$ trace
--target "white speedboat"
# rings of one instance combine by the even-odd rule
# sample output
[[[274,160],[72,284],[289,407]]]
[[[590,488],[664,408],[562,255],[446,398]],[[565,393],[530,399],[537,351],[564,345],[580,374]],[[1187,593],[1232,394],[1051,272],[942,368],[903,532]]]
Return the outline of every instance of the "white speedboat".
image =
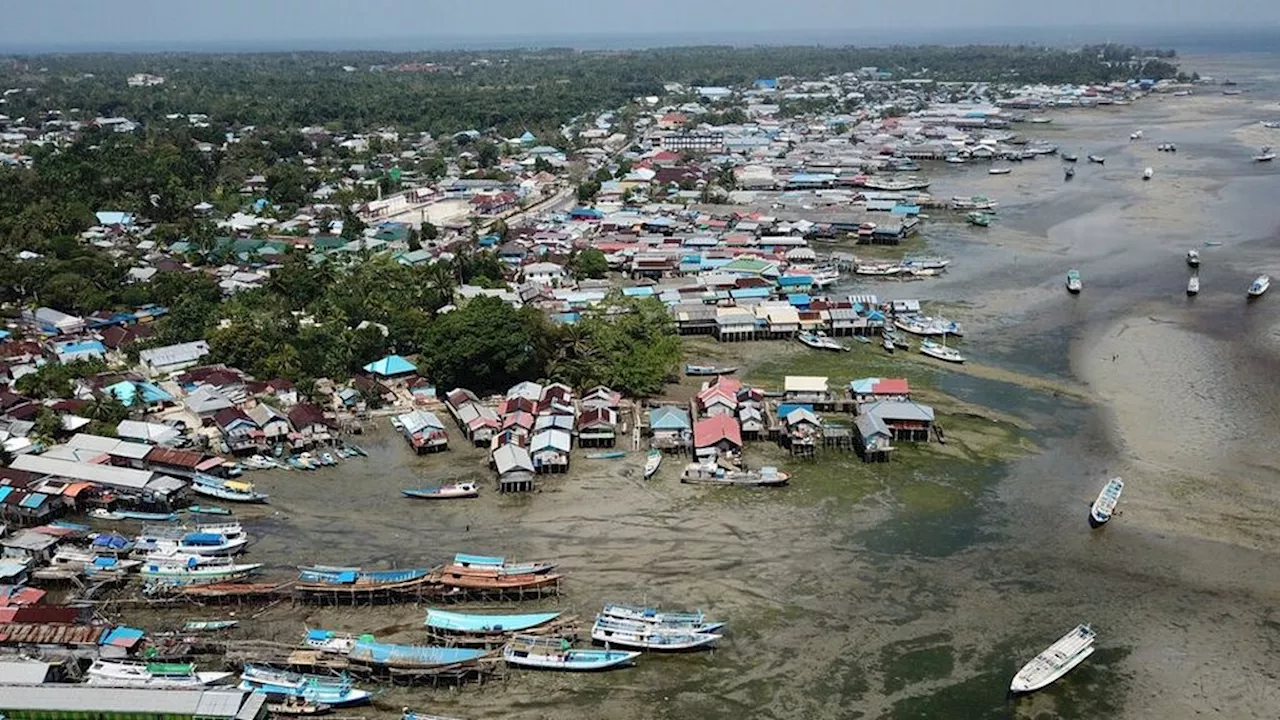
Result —
[[[1002,167],[993,167],[988,170],[988,175],[1006,175],[1012,173],[1012,168]]]
[[[1143,181],[1149,180],[1153,177],[1154,171],[1152,167],[1148,167],[1144,169],[1143,176]]]
[[[644,478],[647,479],[651,477],[656,473],[660,466],[663,458],[661,450],[656,449],[651,449],[647,455],[644,470]]]
[[[1067,273],[1066,280],[1066,287],[1070,293],[1077,294],[1082,291],[1082,280],[1078,270],[1072,269]]]
[[[962,363],[966,360],[958,351],[945,345],[945,335],[944,342],[940,344],[927,339],[922,342],[920,348],[921,353],[934,358],[948,362],[957,363]]]
[[[1093,527],[1099,527],[1107,523],[1113,515],[1124,486],[1122,479],[1117,477],[1108,481],[1092,505],[1090,512],[1090,522]]]
[[[1093,644],[1097,634],[1087,625],[1079,625],[1022,667],[1012,681],[1010,688],[1013,693],[1026,693],[1041,689],[1056,681],[1078,665],[1094,651]]]
[[[719,634],[697,631],[687,627],[678,626],[670,627],[649,623],[599,615],[593,624],[591,631],[591,639],[609,646],[616,646],[644,650],[667,651],[685,651],[712,647],[721,637]]]
[[[157,688],[171,689],[180,688],[197,688],[221,682],[233,676],[228,672],[196,672],[193,663],[166,663],[95,660],[87,672],[87,684],[101,686]]]
[[[797,339],[803,344],[809,347],[816,349],[844,352],[849,351],[849,348],[820,332],[816,333],[802,332],[797,335]]]
[[[1187,285],[1186,294],[1189,296],[1193,296],[1199,293],[1200,287],[1198,276],[1192,276],[1189,280]]]
[[[1247,294],[1250,297],[1259,297],[1265,293],[1269,288],[1270,284],[1270,280],[1269,276],[1264,274],[1255,279],[1248,289]]]
[[[1269,147],[1263,147],[1260,152],[1252,157],[1253,162],[1268,162],[1273,161],[1276,157],[1276,153]]]
[[[1194,268],[1199,266],[1201,262],[1201,258],[1199,253],[1196,249],[1187,250],[1186,258],[1186,262],[1189,266]]]

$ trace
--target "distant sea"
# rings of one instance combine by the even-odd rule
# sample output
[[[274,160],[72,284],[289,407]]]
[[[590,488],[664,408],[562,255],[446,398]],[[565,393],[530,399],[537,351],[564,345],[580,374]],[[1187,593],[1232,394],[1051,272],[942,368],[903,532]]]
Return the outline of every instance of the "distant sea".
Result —
[[[307,37],[234,40],[170,40],[150,42],[27,45],[9,38],[0,39],[0,54],[85,53],[104,52],[123,53],[184,52],[207,53],[246,53],[312,51],[377,51],[392,52],[566,48],[582,50],[626,50],[714,45],[743,47],[796,45],[821,46],[961,45],[980,44],[1012,45],[1027,44],[1067,47],[1108,42],[1135,44],[1152,48],[1173,48],[1183,54],[1263,53],[1280,52],[1280,29],[1237,26],[1212,27],[1128,26],[1083,26],[1073,27],[872,28],[841,30],[721,31],[700,32],[471,35],[412,37],[406,36],[338,38]]]

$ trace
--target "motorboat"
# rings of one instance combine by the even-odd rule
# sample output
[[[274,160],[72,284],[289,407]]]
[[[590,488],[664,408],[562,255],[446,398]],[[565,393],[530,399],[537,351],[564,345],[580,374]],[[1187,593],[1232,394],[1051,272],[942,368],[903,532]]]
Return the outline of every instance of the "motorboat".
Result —
[[[1199,267],[1201,262],[1201,258],[1198,250],[1192,249],[1187,251],[1186,258],[1186,262],[1190,267],[1195,268]]]
[[[604,606],[600,615],[626,621],[648,623],[664,627],[680,627],[691,628],[699,632],[719,632],[727,623],[709,620],[701,610],[685,611],[665,611],[654,607],[611,603]]]
[[[479,496],[478,485],[474,482],[460,482],[447,484],[432,488],[408,489],[401,490],[402,496],[418,499],[449,499],[474,498]]]
[[[1082,280],[1078,270],[1073,269],[1068,271],[1066,278],[1066,286],[1069,292],[1073,294],[1077,294],[1081,292],[1082,288]]]
[[[963,355],[953,348],[947,347],[945,343],[945,335],[944,341],[940,344],[927,339],[922,341],[920,348],[921,353],[939,360],[959,364],[965,361]]]
[[[656,473],[660,466],[663,458],[661,450],[656,449],[651,449],[647,455],[644,470],[644,478],[647,479],[651,477]]]
[[[822,333],[801,332],[797,334],[797,339],[803,344],[811,348],[825,350],[841,352],[848,352],[849,348]]]
[[[1193,296],[1198,294],[1200,287],[1199,277],[1193,275],[1189,280],[1187,285],[1186,294],[1189,296]]]
[[[1253,162],[1269,162],[1275,160],[1277,154],[1271,150],[1273,148],[1269,147],[1263,147],[1260,152],[1252,157]]]
[[[1041,689],[1056,681],[1078,665],[1094,651],[1095,632],[1087,625],[1079,625],[1068,633],[1021,668],[1012,681],[1010,689],[1014,693],[1026,693]]]
[[[1153,177],[1154,171],[1152,167],[1146,167],[1143,172],[1143,180],[1145,181],[1149,180]]]
[[[1078,155],[1074,154],[1065,153],[1060,156],[1064,162],[1073,163],[1078,162]]]
[[[1012,168],[1002,167],[995,167],[988,169],[988,175],[1006,175],[1012,173]]]
[[[1255,279],[1248,289],[1247,294],[1250,297],[1261,297],[1269,288],[1270,284],[1270,280],[1269,276],[1264,274]]]
[[[568,671],[597,671],[630,665],[642,654],[638,651],[586,648],[574,648],[568,640],[556,637],[542,637],[527,635],[517,635],[503,648],[503,658],[510,665],[540,669]]]
[[[222,682],[233,675],[229,672],[196,672],[193,663],[170,663],[118,661],[100,659],[94,661],[87,672],[87,684],[97,686],[150,688],[165,689],[198,688]]]
[[[1124,486],[1122,479],[1117,477],[1108,481],[1092,505],[1090,511],[1090,522],[1093,527],[1099,527],[1107,523],[1113,516]]]
[[[1105,157],[1098,155],[1091,154],[1087,156],[1089,162],[1097,164],[1105,164]]]
[[[790,477],[788,473],[779,471],[776,467],[768,466],[762,467],[758,472],[746,470],[728,470],[717,465],[705,463],[689,463],[683,471],[680,479],[681,483],[694,484],[752,486],[772,487],[786,485]]]
[[[722,637],[716,633],[700,632],[687,627],[667,627],[649,623],[606,616],[602,614],[597,617],[591,629],[591,638],[610,647],[615,646],[644,650],[661,651],[686,651],[710,648]]]

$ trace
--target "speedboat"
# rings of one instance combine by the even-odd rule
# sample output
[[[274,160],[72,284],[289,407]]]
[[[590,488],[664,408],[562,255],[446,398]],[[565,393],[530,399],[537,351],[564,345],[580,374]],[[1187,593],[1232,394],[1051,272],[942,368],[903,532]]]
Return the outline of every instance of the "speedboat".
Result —
[[[1010,690],[1015,693],[1026,693],[1041,689],[1056,681],[1078,665],[1094,651],[1093,644],[1097,634],[1087,625],[1079,625],[1022,667],[1011,683]]]
[[[1073,269],[1067,273],[1066,280],[1066,287],[1070,293],[1077,294],[1082,291],[1082,282],[1080,274],[1077,270]]]
[[[993,167],[988,170],[988,175],[1006,175],[1012,172],[1012,168],[1002,167]]]
[[[1144,169],[1143,176],[1143,180],[1149,180],[1153,177],[1154,171],[1152,167],[1148,167]]]
[[[1192,276],[1188,282],[1186,293],[1189,297],[1198,294],[1200,287],[1198,276]]]
[[[1263,147],[1260,152],[1252,157],[1253,162],[1268,162],[1273,161],[1276,157],[1276,153],[1272,151],[1271,147]]]
[[[1248,289],[1247,293],[1249,297],[1260,297],[1269,289],[1270,281],[1269,276],[1264,274],[1255,279]]]
[[[1097,155],[1091,154],[1086,158],[1092,163],[1101,164],[1105,164],[1105,157]]]
[[[1123,489],[1124,484],[1121,478],[1116,477],[1108,481],[1092,505],[1090,511],[1090,522],[1093,527],[1099,527],[1107,523],[1115,513],[1115,509]]]
[[[1186,261],[1189,266],[1194,268],[1199,267],[1201,260],[1199,252],[1194,249],[1190,249],[1186,255]]]
[[[927,339],[922,341],[920,348],[921,353],[934,358],[948,362],[957,363],[962,363],[966,360],[958,351],[945,345],[945,336],[944,343],[940,344]]]

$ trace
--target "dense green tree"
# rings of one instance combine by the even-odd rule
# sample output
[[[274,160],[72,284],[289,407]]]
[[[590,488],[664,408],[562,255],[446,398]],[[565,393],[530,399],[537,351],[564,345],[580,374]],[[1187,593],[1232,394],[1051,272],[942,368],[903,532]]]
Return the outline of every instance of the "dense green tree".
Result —
[[[439,231],[436,225],[428,221],[424,221],[420,227],[420,234],[422,239],[425,240],[430,241],[438,239],[439,235]]]
[[[578,323],[560,329],[551,341],[548,376],[576,387],[604,384],[628,394],[643,397],[658,394],[667,380],[675,374],[681,358],[681,346],[672,319],[660,302],[652,298],[641,300],[624,298],[615,294],[607,302],[588,311]]]
[[[601,183],[597,180],[593,179],[589,179],[579,184],[577,191],[577,198],[579,202],[586,203],[593,201],[601,189]]]
[[[421,365],[440,386],[445,388],[466,387],[480,393],[504,390],[514,383],[538,377],[544,368],[538,338],[546,333],[544,317],[534,308],[516,309],[500,299],[481,296],[472,300],[458,309],[440,316],[427,328],[422,343]]]
[[[607,260],[603,252],[594,248],[587,248],[575,254],[570,262],[570,266],[575,276],[580,279],[591,278],[595,279],[602,278],[607,274],[609,268]]]

